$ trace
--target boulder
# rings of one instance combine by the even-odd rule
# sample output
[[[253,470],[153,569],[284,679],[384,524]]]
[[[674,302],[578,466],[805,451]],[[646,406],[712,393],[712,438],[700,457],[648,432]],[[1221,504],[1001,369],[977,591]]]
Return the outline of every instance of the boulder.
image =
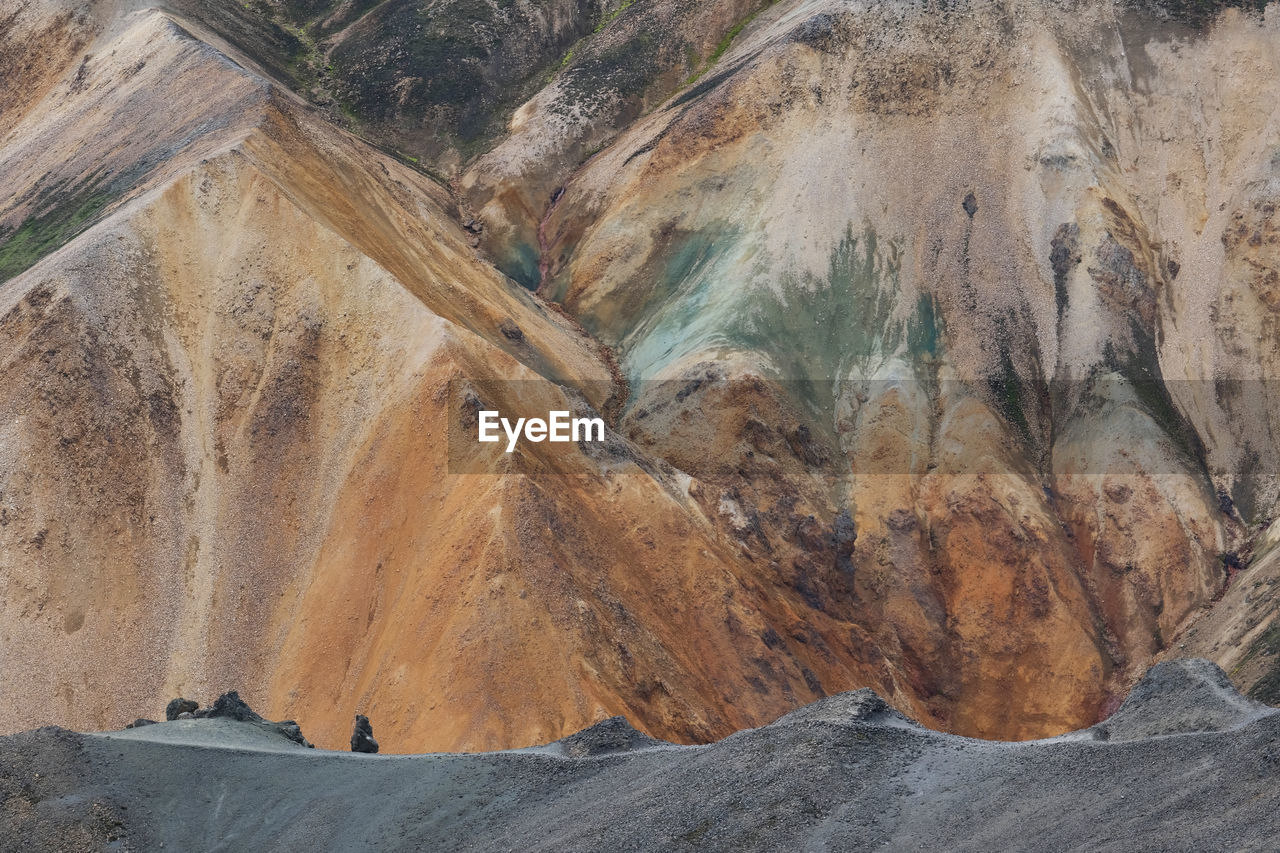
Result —
[[[371,724],[367,716],[358,714],[355,717],[354,727],[350,742],[352,752],[368,753],[373,754],[379,751],[379,744],[373,737],[373,732]]]
[[[219,696],[211,707],[194,712],[197,718],[228,718],[243,722],[265,722],[264,718],[257,714],[241,699],[236,691],[230,691]]]
[[[199,704],[191,700],[179,697],[170,701],[166,707],[165,714],[166,721],[172,721],[178,719],[180,714],[187,713],[193,713],[199,709]]]

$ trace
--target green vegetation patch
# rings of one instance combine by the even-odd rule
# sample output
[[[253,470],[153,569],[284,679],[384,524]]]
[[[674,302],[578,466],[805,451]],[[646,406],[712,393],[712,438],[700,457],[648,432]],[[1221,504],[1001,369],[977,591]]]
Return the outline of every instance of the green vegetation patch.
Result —
[[[9,234],[0,233],[0,283],[17,276],[88,228],[113,199],[113,194],[101,185],[101,178],[95,177],[82,184],[72,192],[64,195],[51,191],[45,194],[45,198],[58,196],[57,202],[45,206]]]
[[[1266,672],[1248,691],[1249,698],[1271,705],[1280,705],[1280,620],[1278,620],[1255,641],[1237,667],[1237,671],[1250,661],[1259,656],[1270,657],[1272,660]]]
[[[721,39],[711,54],[701,66],[697,68],[686,82],[686,86],[693,84],[706,70],[715,65],[718,61],[727,51],[739,34],[762,12],[774,4],[778,0],[770,0],[766,4],[752,12],[732,27]]]

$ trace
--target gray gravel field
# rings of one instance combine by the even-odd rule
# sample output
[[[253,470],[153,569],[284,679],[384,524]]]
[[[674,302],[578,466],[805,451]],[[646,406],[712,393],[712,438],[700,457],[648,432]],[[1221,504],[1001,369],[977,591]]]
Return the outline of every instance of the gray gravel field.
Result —
[[[1277,850],[1280,844],[1280,711],[1241,698],[1214,664],[1188,659],[1155,666],[1111,720],[1055,739],[1018,743],[984,742],[931,732],[892,710],[868,689],[837,695],[708,746],[673,746],[648,739],[617,718],[543,748],[485,754],[362,755],[307,749],[260,726],[223,719],[178,720],[115,733],[81,734],[50,728],[0,738],[0,850],[358,851],[941,850],[1114,851]]]

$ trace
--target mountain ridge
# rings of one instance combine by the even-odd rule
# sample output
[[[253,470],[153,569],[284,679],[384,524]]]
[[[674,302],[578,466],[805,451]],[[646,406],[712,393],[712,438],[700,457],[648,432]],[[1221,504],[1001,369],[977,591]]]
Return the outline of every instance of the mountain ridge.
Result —
[[[1043,741],[995,744],[934,732],[895,714],[871,690],[842,694],[706,746],[678,746],[647,740],[615,718],[546,746],[498,753],[380,756],[308,750],[280,734],[271,745],[258,725],[223,719],[179,720],[112,734],[82,735],[51,728],[0,738],[0,785],[14,794],[0,801],[0,828],[51,848],[71,838],[84,850],[187,846],[212,836],[242,844],[352,850],[448,849],[453,850],[723,849],[760,850],[874,845],[897,851],[941,844],[953,849],[1022,850],[1032,826],[1040,849],[1159,850],[1181,845],[1265,847],[1274,799],[1278,711],[1261,707],[1245,721],[1203,703],[1205,687],[1225,689],[1226,675],[1206,661],[1177,661],[1154,666],[1125,704],[1127,716],[1176,723],[1126,739],[1100,739],[1097,728]],[[1194,708],[1203,714],[1201,725],[1176,726],[1177,716]],[[198,753],[203,771],[192,777],[183,770]],[[315,808],[315,790],[326,790],[324,808]]]

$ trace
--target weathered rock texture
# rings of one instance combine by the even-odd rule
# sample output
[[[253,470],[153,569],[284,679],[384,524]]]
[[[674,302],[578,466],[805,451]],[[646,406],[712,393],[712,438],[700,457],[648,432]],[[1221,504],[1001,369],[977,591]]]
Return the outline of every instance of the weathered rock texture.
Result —
[[[356,708],[371,714],[391,751],[498,748],[548,741],[619,714],[665,740],[709,741],[834,692],[867,685],[929,726],[981,737],[1029,738],[1092,724],[1170,644],[1195,642],[1269,690],[1270,614],[1229,581],[1276,512],[1276,200],[1280,42],[1274,10],[1219,4],[746,2],[243,4],[30,1],[0,19],[0,118],[0,711],[10,729],[48,722],[107,729],[174,695],[213,695],[233,684],[270,717],[294,717],[321,746],[343,746]],[[609,442],[463,460],[449,459],[449,433],[469,424],[476,405],[604,412]],[[350,127],[426,156],[453,187],[333,126],[345,103]],[[418,42],[400,25],[411,18],[435,34]],[[465,45],[448,35],[475,16]]]

